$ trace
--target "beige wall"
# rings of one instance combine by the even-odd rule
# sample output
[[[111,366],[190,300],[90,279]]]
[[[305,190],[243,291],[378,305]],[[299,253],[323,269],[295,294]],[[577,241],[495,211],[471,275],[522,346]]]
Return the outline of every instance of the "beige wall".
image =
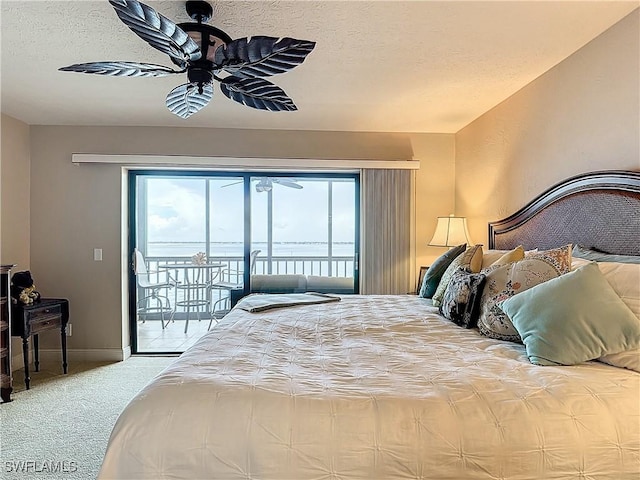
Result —
[[[454,172],[455,138],[453,134],[424,134],[412,136],[412,143],[416,159],[421,159],[421,168],[416,173],[416,199],[415,203],[416,225],[415,233],[416,251],[416,272],[422,266],[429,266],[434,259],[443,254],[446,249],[438,247],[428,247],[427,245],[435,230],[438,216],[446,216],[454,212]]]
[[[73,165],[70,158],[73,153],[153,154],[212,155],[250,157],[401,160],[415,158],[423,161],[423,169],[418,173],[417,182],[420,193],[417,204],[418,221],[427,216],[434,225],[436,215],[448,213],[453,204],[453,135],[414,135],[331,132],[253,131],[174,128],[61,127],[32,126],[31,130],[32,194],[31,251],[32,271],[37,272],[39,287],[48,296],[63,296],[70,299],[73,335],[68,341],[71,350],[103,350],[107,353],[121,348],[127,335],[126,328],[122,328],[121,281],[124,262],[121,238],[123,231],[121,219],[122,171],[118,165]],[[427,255],[425,241],[427,225],[419,228],[418,254],[421,262]],[[93,262],[93,248],[103,248],[103,262]],[[57,343],[44,344],[54,348]]]
[[[29,126],[9,116],[2,115],[0,122],[1,139],[0,168],[0,263],[15,264],[12,274],[17,271],[30,269],[30,130]],[[14,368],[22,366],[21,353],[21,340],[17,338],[12,340],[12,361]]]
[[[640,169],[639,38],[639,9],[627,17],[552,69],[456,134],[455,197],[457,213],[468,215],[471,235],[476,242],[487,242],[487,222],[500,219],[515,212],[531,199],[559,181],[576,174],[590,171],[612,169]]]
[[[14,271],[30,269],[30,143],[30,127],[18,120],[3,114],[1,118],[0,197],[0,262],[16,264]]]

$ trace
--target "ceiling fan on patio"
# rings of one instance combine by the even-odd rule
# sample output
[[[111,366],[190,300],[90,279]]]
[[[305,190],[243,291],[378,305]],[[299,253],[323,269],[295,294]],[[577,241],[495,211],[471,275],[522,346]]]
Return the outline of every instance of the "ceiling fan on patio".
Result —
[[[186,10],[193,22],[176,24],[147,5],[134,0],[109,0],[120,19],[136,34],[153,47],[168,55],[178,70],[162,65],[121,61],[110,61],[74,64],[58,70],[112,76],[145,77],[159,77],[186,73],[188,82],[173,89],[166,98],[166,106],[173,113],[185,119],[205,107],[210,101],[214,93],[213,80],[219,82],[222,94],[239,103],[256,109],[274,111],[295,111],[297,107],[281,88],[263,78],[288,71],[302,63],[315,46],[313,41],[263,36],[244,37],[233,40],[223,31],[205,23],[214,15],[210,4],[204,1],[186,1]]]
[[[257,192],[267,192],[273,189],[273,184],[278,184],[287,187],[297,189],[301,189],[304,187],[291,179],[284,178],[280,178],[262,177],[255,186]]]
[[[273,188],[273,184],[278,184],[287,187],[297,189],[303,189],[303,186],[296,182],[295,180],[287,178],[269,177],[262,177],[255,179],[252,180],[258,180],[255,186],[256,192],[270,192]],[[238,184],[243,183],[243,181],[238,181],[240,182],[235,182],[221,186],[222,188]]]

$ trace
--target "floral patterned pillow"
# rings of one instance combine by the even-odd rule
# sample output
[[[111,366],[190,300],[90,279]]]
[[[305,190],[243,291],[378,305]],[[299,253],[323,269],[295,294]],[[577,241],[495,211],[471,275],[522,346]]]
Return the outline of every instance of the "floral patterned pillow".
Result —
[[[459,269],[453,274],[445,292],[442,302],[439,308],[441,315],[455,323],[466,328],[473,328],[477,324],[481,295],[486,276],[482,273],[472,274],[463,269]]]
[[[517,342],[522,342],[521,338],[508,317],[499,307],[499,303],[520,292],[569,272],[571,268],[571,244],[560,248],[538,252],[530,255],[519,261],[494,268],[490,267],[482,271],[486,276],[486,280],[480,301],[480,313],[478,321],[478,327],[481,334],[495,339]]]

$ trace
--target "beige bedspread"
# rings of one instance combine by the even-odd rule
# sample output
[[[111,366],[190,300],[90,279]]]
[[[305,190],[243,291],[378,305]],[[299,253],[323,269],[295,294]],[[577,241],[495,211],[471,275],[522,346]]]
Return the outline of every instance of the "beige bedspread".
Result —
[[[224,480],[417,479],[590,479],[637,480],[640,470],[640,374],[595,362],[569,367],[542,367],[529,364],[523,346],[482,337],[474,330],[463,330],[442,318],[426,299],[408,296],[344,296],[341,302],[277,309],[259,314],[235,310],[134,398],[115,425],[100,473],[100,479],[220,479]]]

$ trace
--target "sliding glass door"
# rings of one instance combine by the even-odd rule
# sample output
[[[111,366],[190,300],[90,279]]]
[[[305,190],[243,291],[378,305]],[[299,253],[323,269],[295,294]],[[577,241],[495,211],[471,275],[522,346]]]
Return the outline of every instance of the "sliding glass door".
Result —
[[[130,248],[132,256],[137,252],[131,275],[130,302],[133,352],[146,353],[182,352],[227,314],[238,299],[251,292],[276,293],[311,291],[346,294],[357,293],[359,186],[357,174],[210,172],[175,172],[131,171],[130,176]]]
[[[212,315],[212,283],[231,270],[243,270],[244,252],[244,192],[242,187],[243,177],[226,175],[216,176],[192,172],[146,172],[131,172],[130,184],[132,188],[130,234],[134,270],[131,282],[130,316],[133,348],[136,353],[169,352],[181,352],[190,346],[218,319]]]
[[[253,188],[252,201],[252,250],[261,249],[257,271],[261,275],[275,275],[273,279],[258,277],[264,284],[252,285],[253,291],[287,291],[287,286],[277,283],[286,280],[283,275],[306,276],[307,284],[310,279],[315,290],[333,290],[338,293],[353,293],[355,289],[354,277],[356,252],[356,213],[357,207],[356,196],[357,184],[353,178],[301,177],[274,178],[270,177],[252,177]],[[298,289],[314,290],[303,283]],[[321,287],[315,277],[323,277]],[[303,278],[288,278],[294,282]]]

